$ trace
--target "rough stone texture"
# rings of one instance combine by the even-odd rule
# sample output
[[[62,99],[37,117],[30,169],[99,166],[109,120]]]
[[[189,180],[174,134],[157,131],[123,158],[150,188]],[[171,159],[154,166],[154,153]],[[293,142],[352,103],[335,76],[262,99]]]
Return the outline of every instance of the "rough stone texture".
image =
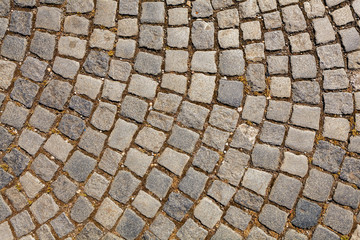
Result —
[[[236,130],[230,145],[231,146],[235,148],[242,148],[247,150],[251,150],[253,148],[255,141],[255,139],[259,131],[257,128],[250,126],[246,124],[241,124]]]
[[[234,201],[239,204],[249,209],[254,211],[259,212],[264,201],[262,197],[248,191],[244,189],[240,189],[236,194],[234,197]]]
[[[126,209],[117,226],[116,225],[116,230],[119,234],[128,239],[135,239],[142,230],[145,224],[145,223],[135,212],[130,209]]]
[[[288,135],[285,141],[285,145],[295,150],[297,150],[303,152],[310,152],[312,149],[314,144],[315,136],[315,132],[306,130],[302,130],[294,128],[291,127],[288,132]]]
[[[70,94],[72,87],[69,83],[64,82],[56,80],[52,80],[45,88],[41,95],[40,99],[40,103],[49,107],[54,108],[58,110],[63,110],[63,108]]]
[[[51,186],[52,186],[53,190],[54,193],[57,198],[66,203],[74,196],[77,189],[77,186],[73,183],[66,177],[64,175],[60,175],[57,179],[57,180],[53,182]]]
[[[67,162],[64,167],[64,171],[68,172],[70,176],[74,179],[79,182],[84,182],[88,176],[95,166],[96,162],[93,158],[87,156],[79,151],[76,151]]]
[[[8,35],[3,39],[3,43],[1,47],[1,55],[12,60],[18,61],[22,61],[24,58],[27,45],[27,41],[26,38],[15,36]]]
[[[348,210],[346,210],[334,204],[330,204],[326,211],[323,222],[324,222],[324,224],[341,233],[342,234],[347,234],[351,231],[353,224],[353,214]]]
[[[186,173],[186,174],[182,180],[179,184],[179,189],[194,199],[198,199],[200,196],[205,187],[206,182],[209,178],[204,174],[195,170],[191,167]]]
[[[233,226],[241,230],[245,230],[247,227],[251,219],[251,216],[245,212],[240,209],[233,206],[230,206],[230,207],[227,211],[225,216],[224,217],[225,220]]]
[[[30,45],[30,51],[40,57],[46,60],[50,60],[53,58],[55,47],[56,42],[55,35],[50,34],[44,32],[36,31]]]
[[[152,128],[146,127],[141,130],[135,140],[135,143],[144,148],[148,150],[156,153],[159,152],[162,146],[166,139],[166,135],[162,132],[155,130]]]
[[[134,148],[131,148],[128,153],[126,157],[126,159],[124,163],[126,167],[127,167],[136,174],[141,177],[143,177],[147,170],[149,166],[153,159],[153,157],[141,152],[138,150]]]
[[[30,208],[31,212],[35,215],[36,220],[41,224],[45,222],[51,218],[55,216],[55,215],[59,210],[59,208],[52,197],[48,194],[44,194],[32,204]]]
[[[41,28],[49,30],[58,31],[60,30],[61,19],[62,15],[62,11],[58,8],[50,7],[43,6],[38,8],[38,12],[36,16],[36,19],[35,24],[37,28]]]
[[[119,171],[111,185],[111,187],[109,193],[115,200],[121,203],[126,203],[129,199],[139,184],[141,182],[137,179],[130,173],[126,171]]]
[[[308,229],[316,225],[320,216],[321,212],[321,207],[315,203],[312,202],[304,199],[300,199],[298,203],[297,202],[295,217],[292,221],[292,224],[296,226],[304,229]]]
[[[159,158],[158,159],[159,164],[163,166],[172,172],[177,175],[181,175],[184,168],[190,157],[186,155],[173,150],[170,148],[166,148]]]
[[[272,175],[264,171],[261,171],[256,169],[248,168],[243,178],[242,182],[242,186],[254,191],[259,194],[263,196],[266,194],[266,190],[271,180],[272,176]]]
[[[31,35],[32,21],[33,14],[30,12],[18,11],[14,11],[11,15],[9,30],[23,35]]]
[[[150,195],[143,191],[140,191],[133,201],[132,205],[145,216],[148,218],[153,218],[157,212],[161,205],[159,201],[154,198]]]
[[[274,202],[282,206],[284,206],[290,209],[294,206],[295,202],[300,191],[302,185],[300,181],[294,178],[292,178],[282,174],[280,174],[275,181],[269,196],[269,199]]]
[[[98,106],[94,112],[90,123],[98,129],[103,131],[107,131],[110,130],[114,122],[115,116],[117,109],[115,105],[104,102],[100,102]]]
[[[201,227],[191,219],[188,219],[185,223],[179,230],[177,234],[178,237],[182,240],[196,238],[200,240],[201,240],[205,239],[208,233],[208,232]]]
[[[308,170],[308,159],[303,155],[297,155],[290,152],[285,152],[284,154],[284,158],[283,163],[281,166],[281,170],[297,176],[304,177],[306,174]]]
[[[238,185],[245,171],[245,167],[250,159],[249,155],[230,149],[226,154],[224,159],[217,174],[219,177],[228,181],[233,185]]]
[[[171,178],[161,171],[160,171],[156,169],[152,169],[148,176],[146,180],[146,188],[148,189],[156,195],[161,199],[165,197],[173,181]]]
[[[244,109],[242,113],[242,118],[256,123],[259,124],[262,120],[264,113],[266,102],[266,98],[263,96],[252,96],[248,95],[245,101]]]
[[[259,221],[272,230],[280,234],[284,229],[287,217],[287,213],[274,206],[275,205],[266,204],[263,208],[259,216]]]
[[[28,164],[29,162],[29,158],[17,149],[13,149],[3,157],[3,161],[6,162],[15,174],[17,176],[19,176],[24,170]]]
[[[349,122],[347,119],[343,118],[339,118],[325,117],[324,125],[323,136],[341,141],[346,141],[348,138],[349,133],[350,129]]]
[[[359,222],[360,152],[360,75],[356,72],[360,67],[360,35],[359,31],[360,0],[306,0],[246,0],[238,2],[231,0],[168,0],[162,1],[118,0],[0,0],[0,112],[0,147],[2,161],[0,165],[0,229],[1,239],[45,240],[62,239],[70,240],[191,239],[303,240],[308,239],[356,239],[360,232],[354,221]]]
[[[139,52],[136,57],[134,66],[135,70],[141,73],[154,75],[158,75],[161,71],[162,57],[157,55],[155,55],[148,53],[143,52]]]
[[[103,195],[107,189],[108,185],[109,187],[109,182],[106,178],[101,175],[97,173],[94,173],[89,179],[86,184],[84,189],[85,193],[94,198],[98,200],[100,200]]]
[[[85,124],[83,120],[81,120],[81,118],[68,114],[67,114],[63,116],[59,124],[59,127],[58,127],[60,131],[61,132],[70,138],[74,140],[78,139],[84,130],[85,128]]]
[[[16,67],[16,64],[10,61],[0,60],[0,72],[2,76],[1,80],[0,81],[0,86],[1,88],[6,90],[10,85],[12,81]]]
[[[193,165],[202,169],[205,171],[210,172],[212,172],[215,166],[219,159],[219,155],[214,151],[202,146],[198,151],[195,156],[193,161]]]
[[[56,233],[60,238],[65,236],[71,232],[74,231],[75,227],[64,213],[61,213],[59,216],[50,222],[51,226],[52,226]]]
[[[310,169],[309,177],[307,178],[303,192],[303,195],[307,197],[316,201],[320,201],[321,202],[326,201],[330,193],[334,179],[332,175],[322,172],[321,172],[315,169],[311,170]]]
[[[235,107],[239,107],[242,101],[243,97],[243,82],[224,80],[220,80],[220,83],[218,91],[217,100],[222,103]]]
[[[105,77],[108,70],[109,59],[109,55],[103,52],[99,51],[92,50],[87,57],[83,67],[85,71],[91,74],[94,74],[100,77]]]
[[[254,166],[266,169],[272,170],[276,170],[278,167],[280,160],[280,153],[278,148],[269,146],[264,144],[256,144],[254,147],[251,157],[252,157],[252,162]]]
[[[314,154],[312,163],[324,169],[333,173],[337,173],[340,169],[340,165],[342,162],[343,158],[345,154],[345,151],[339,147],[325,141],[319,141],[318,145],[317,143],[315,154]]]
[[[122,151],[129,147],[131,141],[134,134],[138,127],[135,124],[127,122],[119,118],[115,124],[114,128],[110,135],[108,142],[109,146],[117,149]]]
[[[342,205],[349,206],[355,209],[358,207],[360,199],[360,192],[354,188],[348,185],[346,185],[342,183],[338,183],[333,198],[336,202]]]
[[[11,218],[10,221],[12,225],[14,228],[16,236],[19,237],[23,236],[29,233],[36,228],[32,220],[28,211],[26,210],[25,210]]]
[[[104,200],[98,209],[94,219],[98,222],[103,226],[108,229],[112,228],[115,224],[117,220],[120,216],[123,211],[109,198],[105,198]]]
[[[180,193],[171,193],[169,196],[168,200],[165,204],[163,208],[164,211],[171,217],[178,221],[181,221],[185,215],[193,205],[193,202]]]
[[[343,163],[342,168],[340,174],[340,178],[351,183],[353,183],[357,185],[358,187],[360,184],[360,176],[358,173],[360,167],[360,163],[359,159],[354,158],[346,157]]]

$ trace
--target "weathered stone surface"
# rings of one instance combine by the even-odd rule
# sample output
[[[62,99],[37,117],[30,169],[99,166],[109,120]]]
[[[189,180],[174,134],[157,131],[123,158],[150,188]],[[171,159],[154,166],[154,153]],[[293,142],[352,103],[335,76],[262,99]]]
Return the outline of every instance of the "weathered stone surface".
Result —
[[[96,160],[92,158],[87,156],[79,151],[76,151],[70,158],[67,162],[64,167],[64,171],[68,172],[71,177],[75,180],[79,182],[84,182],[88,176],[94,168],[96,164]]]
[[[137,179],[130,173],[126,171],[120,171],[116,176],[114,180],[111,185],[111,187],[109,193],[115,200],[121,203],[126,203],[129,199],[137,187],[140,183],[141,182]]]
[[[308,229],[316,225],[320,216],[321,212],[321,207],[315,203],[309,201],[304,199],[300,199],[296,207],[295,217],[292,221],[292,224],[296,226],[304,229]]]
[[[46,87],[42,93],[40,99],[40,103],[49,107],[54,108],[58,110],[63,110],[63,108],[70,94],[71,89],[72,91],[72,86],[68,83],[56,80],[52,80]]]

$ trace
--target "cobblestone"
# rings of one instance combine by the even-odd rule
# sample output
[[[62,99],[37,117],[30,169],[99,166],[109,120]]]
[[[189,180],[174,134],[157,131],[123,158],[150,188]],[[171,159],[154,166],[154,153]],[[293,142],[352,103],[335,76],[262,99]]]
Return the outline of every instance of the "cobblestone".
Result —
[[[173,239],[325,239],[356,238],[358,232],[354,216],[358,215],[359,193],[355,186],[360,186],[359,165],[359,93],[360,85],[358,79],[360,39],[358,30],[360,2],[340,0],[311,0],[303,2],[296,0],[248,0],[240,2],[228,0],[172,0],[149,2],[134,0],[39,0],[0,0],[0,115],[0,147],[1,153],[0,184],[4,196],[0,200],[0,232],[4,238],[29,239]]]
[[[314,169],[315,170],[310,170],[310,173],[308,178],[306,181],[305,187],[303,191],[304,192],[304,196],[306,196],[313,200],[322,202],[327,200],[331,190],[333,182],[333,178],[330,174],[324,173]]]
[[[233,206],[230,206],[230,207],[227,211],[225,216],[224,217],[225,220],[233,226],[241,230],[242,230],[246,229],[251,219],[251,216],[245,212],[238,208]]]
[[[296,207],[296,213],[295,217],[292,221],[292,223],[296,226],[304,229],[308,229],[316,225],[320,216],[321,212],[321,207],[315,203],[312,202],[304,199],[300,199]]]

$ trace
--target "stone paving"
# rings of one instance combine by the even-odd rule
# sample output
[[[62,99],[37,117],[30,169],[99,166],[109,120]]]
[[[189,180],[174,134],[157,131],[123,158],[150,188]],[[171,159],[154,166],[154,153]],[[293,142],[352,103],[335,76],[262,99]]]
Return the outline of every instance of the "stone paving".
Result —
[[[0,239],[44,240],[61,239],[91,240],[148,239],[212,240],[269,239],[302,240],[360,240],[360,0],[197,0],[193,1],[177,0],[151,1],[124,0],[0,0]]]

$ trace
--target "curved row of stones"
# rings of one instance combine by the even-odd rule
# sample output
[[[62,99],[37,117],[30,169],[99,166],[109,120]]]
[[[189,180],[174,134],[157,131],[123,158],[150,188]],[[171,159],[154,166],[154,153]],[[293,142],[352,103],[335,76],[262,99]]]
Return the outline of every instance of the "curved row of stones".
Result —
[[[0,239],[105,239],[269,239],[360,239],[360,227],[357,227],[360,196],[360,113],[360,91],[360,37],[359,32],[360,0],[309,0],[248,0],[237,2],[230,0],[198,0],[194,1],[174,0],[143,2],[136,0],[0,0],[0,83],[1,91],[0,138],[1,161],[0,176]]]

